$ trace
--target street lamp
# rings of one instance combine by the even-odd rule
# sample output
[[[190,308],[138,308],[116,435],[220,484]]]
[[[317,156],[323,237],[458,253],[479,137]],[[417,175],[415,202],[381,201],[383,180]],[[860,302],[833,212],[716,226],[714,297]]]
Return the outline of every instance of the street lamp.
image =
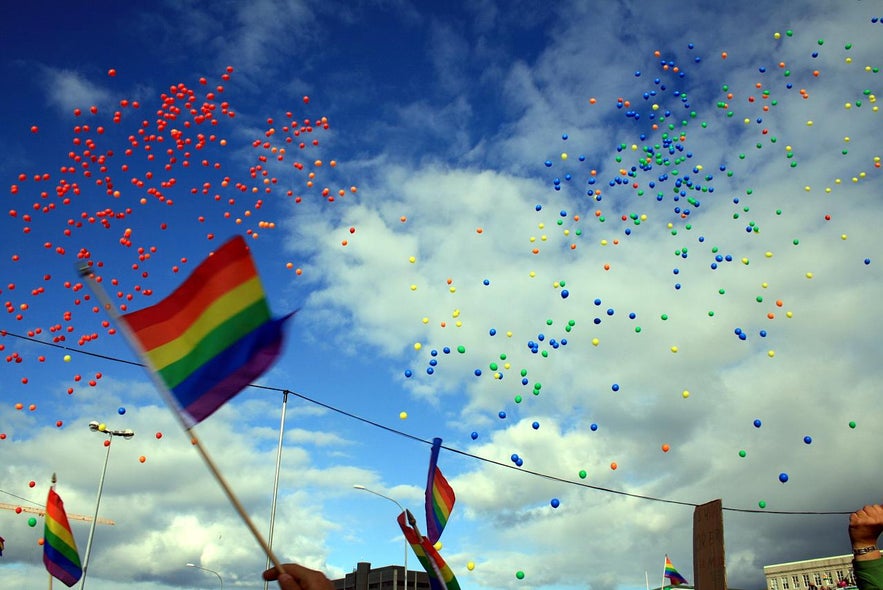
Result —
[[[220,575],[217,571],[202,567],[192,563],[186,563],[185,566],[198,569],[209,572],[213,574],[218,577],[220,584],[220,588],[223,588],[223,580]]]
[[[399,502],[388,496],[384,495],[359,484],[355,484],[352,486],[356,489],[368,492],[392,502],[404,513],[406,513],[405,509]],[[409,546],[407,539],[405,541],[404,564],[404,590],[408,590],[408,554]],[[416,586],[416,579],[415,581],[415,588]]]
[[[108,463],[112,437],[119,436],[130,440],[134,435],[134,431],[130,429],[120,430],[109,430],[105,424],[94,421],[89,422],[89,429],[93,432],[99,432],[108,436],[104,443],[107,450],[103,467],[100,478],[94,515],[92,520],[83,563],[80,590],[84,589],[92,543],[98,516],[104,481]]]

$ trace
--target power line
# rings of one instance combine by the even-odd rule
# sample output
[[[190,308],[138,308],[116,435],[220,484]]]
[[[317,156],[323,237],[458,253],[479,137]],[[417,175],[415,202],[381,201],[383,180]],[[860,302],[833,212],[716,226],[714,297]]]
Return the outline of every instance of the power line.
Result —
[[[443,449],[456,454],[507,469],[556,482],[580,487],[606,493],[648,501],[691,507],[698,507],[699,503],[669,499],[623,491],[571,480],[511,465],[483,457],[442,444]],[[432,442],[387,426],[288,389],[254,384],[248,387],[293,395],[307,402],[390,433],[431,446]],[[0,329],[0,336],[9,336],[42,345],[52,347],[109,361],[142,367],[146,366],[142,363],[90,352],[17,334]],[[746,513],[788,515],[849,515],[854,511],[787,511],[726,507],[722,510],[733,512]]]

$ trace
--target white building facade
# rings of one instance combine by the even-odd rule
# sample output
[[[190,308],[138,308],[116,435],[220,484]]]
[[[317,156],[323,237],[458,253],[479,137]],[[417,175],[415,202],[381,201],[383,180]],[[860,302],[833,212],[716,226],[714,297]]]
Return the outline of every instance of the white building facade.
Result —
[[[853,555],[845,555],[814,559],[764,566],[767,590],[830,590],[855,586],[855,579],[852,565]]]

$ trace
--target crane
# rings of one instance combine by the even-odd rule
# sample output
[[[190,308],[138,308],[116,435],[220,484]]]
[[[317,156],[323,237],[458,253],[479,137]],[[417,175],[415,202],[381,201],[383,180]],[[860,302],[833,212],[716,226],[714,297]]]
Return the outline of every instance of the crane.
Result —
[[[18,513],[22,512],[26,512],[41,515],[41,516],[45,514],[45,508],[38,508],[28,507],[5,503],[0,503],[0,509],[12,510]],[[90,516],[67,513],[68,519],[91,522],[94,519]],[[96,521],[97,524],[110,525],[115,525],[114,521],[105,518],[99,517]]]

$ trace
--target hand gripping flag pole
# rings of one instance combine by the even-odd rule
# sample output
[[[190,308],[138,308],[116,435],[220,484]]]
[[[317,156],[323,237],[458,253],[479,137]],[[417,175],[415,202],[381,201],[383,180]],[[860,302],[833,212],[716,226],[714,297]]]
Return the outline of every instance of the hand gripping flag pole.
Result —
[[[126,340],[146,366],[149,376],[172,410],[184,430],[190,435],[192,443],[239,515],[279,574],[286,573],[280,561],[248,515],[245,509],[193,431],[194,426],[231,398],[268,367],[281,348],[281,327],[291,314],[280,319],[264,318],[264,322],[256,327],[247,327],[253,331],[230,348],[237,348],[231,357],[225,350],[216,356],[220,364],[226,367],[238,361],[246,363],[246,374],[228,376],[227,381],[215,384],[208,393],[215,396],[207,402],[211,407],[205,408],[205,394],[188,406],[178,388],[192,386],[193,379],[185,379],[176,387],[169,387],[166,368],[157,367],[155,350],[148,352],[130,323],[129,316],[145,312],[163,312],[180,309],[183,301],[185,307],[198,306],[200,298],[205,299],[206,285],[214,281],[225,283],[241,281],[243,273],[249,281],[233,288],[226,284],[219,286],[227,299],[208,293],[216,305],[205,309],[194,325],[199,329],[198,323],[220,309],[224,314],[231,306],[231,293],[234,307],[243,299],[256,298],[262,300],[244,308],[241,313],[247,319],[255,316],[255,307],[266,306],[261,286],[246,246],[240,235],[228,242],[199,266],[187,280],[169,297],[155,306],[126,316],[120,316],[109,297],[87,263],[78,267],[78,272],[98,299],[102,307],[121,330]],[[245,343],[253,347],[245,351],[250,357],[242,360],[242,342],[256,334],[259,341]],[[199,290],[197,294],[189,293],[197,303],[182,299],[188,290]],[[220,328],[204,341],[217,342]],[[223,274],[225,270],[236,271],[231,278]],[[200,371],[205,369],[205,364],[194,372],[198,381]],[[180,324],[180,318],[171,318],[168,323]],[[224,266],[237,265],[235,269]]]

